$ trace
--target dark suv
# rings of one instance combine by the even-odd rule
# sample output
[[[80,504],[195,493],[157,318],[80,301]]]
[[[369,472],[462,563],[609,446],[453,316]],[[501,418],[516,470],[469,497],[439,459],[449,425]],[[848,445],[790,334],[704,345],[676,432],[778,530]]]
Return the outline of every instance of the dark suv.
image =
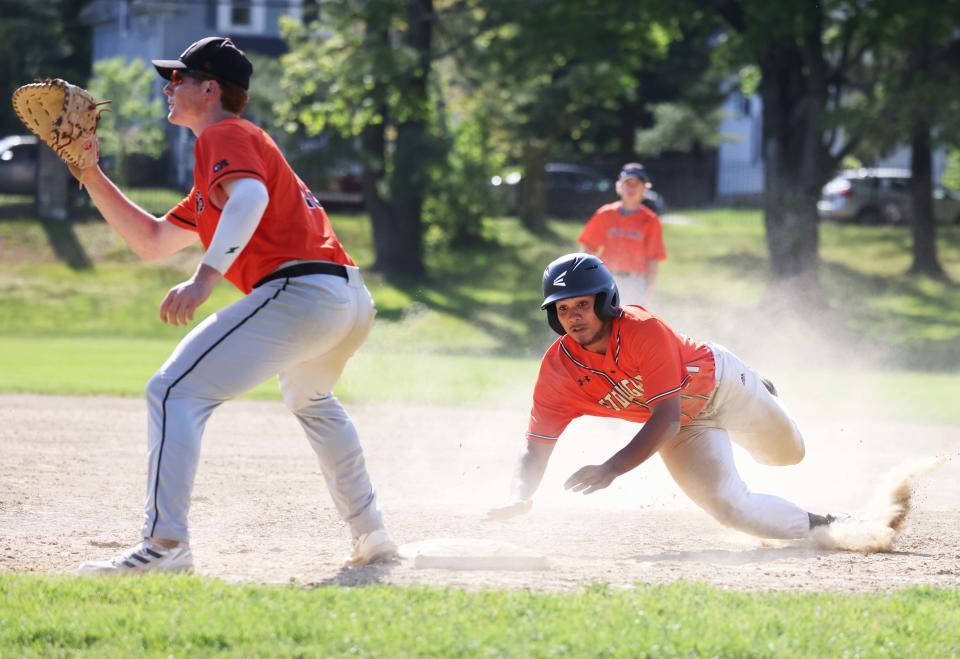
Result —
[[[817,205],[819,215],[821,219],[847,222],[901,224],[910,222],[910,197],[909,186],[911,175],[910,170],[881,168],[844,171],[824,186],[820,200]],[[960,223],[960,198],[955,192],[938,185],[933,192],[934,215],[937,222]]]
[[[34,194],[36,190],[36,184],[38,149],[38,139],[33,136],[9,136],[0,139],[0,193],[11,194]]]
[[[547,213],[554,217],[588,219],[600,206],[616,201],[618,197],[615,187],[615,179],[589,167],[570,163],[549,163],[545,166],[547,194]],[[509,212],[517,213],[519,189],[522,177],[518,170],[514,170],[504,176],[494,176],[490,184],[503,191]],[[652,189],[648,189],[643,203],[660,215],[666,210],[663,198]]]

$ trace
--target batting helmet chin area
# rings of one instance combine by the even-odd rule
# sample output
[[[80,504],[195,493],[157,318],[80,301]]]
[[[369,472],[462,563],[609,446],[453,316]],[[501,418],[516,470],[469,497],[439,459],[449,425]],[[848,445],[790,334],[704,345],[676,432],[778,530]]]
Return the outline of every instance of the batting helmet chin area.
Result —
[[[544,272],[542,285],[544,297],[541,307],[547,311],[548,325],[562,336],[566,333],[558,319],[555,305],[557,301],[569,298],[596,294],[594,312],[601,320],[608,321],[616,318],[619,312],[619,294],[614,279],[601,260],[595,256],[584,253],[572,253],[560,257],[549,264]]]

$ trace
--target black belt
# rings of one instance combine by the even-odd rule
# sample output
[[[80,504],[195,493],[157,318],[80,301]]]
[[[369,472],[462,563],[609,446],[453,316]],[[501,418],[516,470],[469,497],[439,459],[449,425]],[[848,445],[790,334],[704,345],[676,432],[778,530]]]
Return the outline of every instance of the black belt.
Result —
[[[328,262],[313,262],[296,264],[281,268],[266,276],[253,285],[254,290],[255,289],[266,283],[276,279],[297,277],[316,274],[323,274],[339,276],[348,281],[347,270],[345,266]]]

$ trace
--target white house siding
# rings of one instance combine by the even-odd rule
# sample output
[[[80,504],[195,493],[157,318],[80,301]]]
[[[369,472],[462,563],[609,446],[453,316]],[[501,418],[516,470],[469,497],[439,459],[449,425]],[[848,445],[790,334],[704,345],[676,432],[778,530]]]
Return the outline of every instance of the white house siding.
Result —
[[[746,99],[738,91],[728,97],[723,107],[725,118],[721,123],[720,132],[728,139],[718,147],[716,199],[720,204],[744,200],[756,200],[762,195],[764,187],[764,167],[761,156],[762,101],[758,95]],[[871,163],[866,163],[869,167],[910,169],[911,163],[911,150],[908,145],[900,147],[883,158]],[[938,148],[933,153],[933,178],[935,182],[939,181],[946,166],[946,149]]]
[[[761,157],[761,108],[759,96],[746,98],[737,91],[728,97],[723,107],[725,117],[720,126],[720,131],[727,139],[718,147],[717,178],[716,196],[720,203],[759,196],[763,191],[764,169]]]
[[[145,61],[176,58],[188,45],[201,38],[214,35],[232,37],[240,48],[254,52],[266,47],[276,51],[280,36],[279,19],[284,13],[298,18],[302,13],[302,0],[251,0],[250,26],[236,25],[230,21],[233,0],[95,0],[85,5],[79,20],[91,25],[93,33],[92,61],[121,56],[128,60],[139,58]],[[192,177],[193,157],[193,136],[183,127],[167,126],[173,151],[174,177],[183,185],[189,184]],[[157,76],[154,94],[161,98],[164,81]]]

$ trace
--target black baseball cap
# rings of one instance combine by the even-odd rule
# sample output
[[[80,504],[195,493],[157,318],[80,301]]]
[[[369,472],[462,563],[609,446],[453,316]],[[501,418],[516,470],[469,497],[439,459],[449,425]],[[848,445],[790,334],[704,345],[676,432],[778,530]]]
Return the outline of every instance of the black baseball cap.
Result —
[[[174,70],[189,71],[196,71],[238,86],[246,90],[253,72],[253,66],[244,53],[229,38],[212,36],[201,39],[192,44],[175,60],[152,60],[153,65],[164,79],[170,80]]]

